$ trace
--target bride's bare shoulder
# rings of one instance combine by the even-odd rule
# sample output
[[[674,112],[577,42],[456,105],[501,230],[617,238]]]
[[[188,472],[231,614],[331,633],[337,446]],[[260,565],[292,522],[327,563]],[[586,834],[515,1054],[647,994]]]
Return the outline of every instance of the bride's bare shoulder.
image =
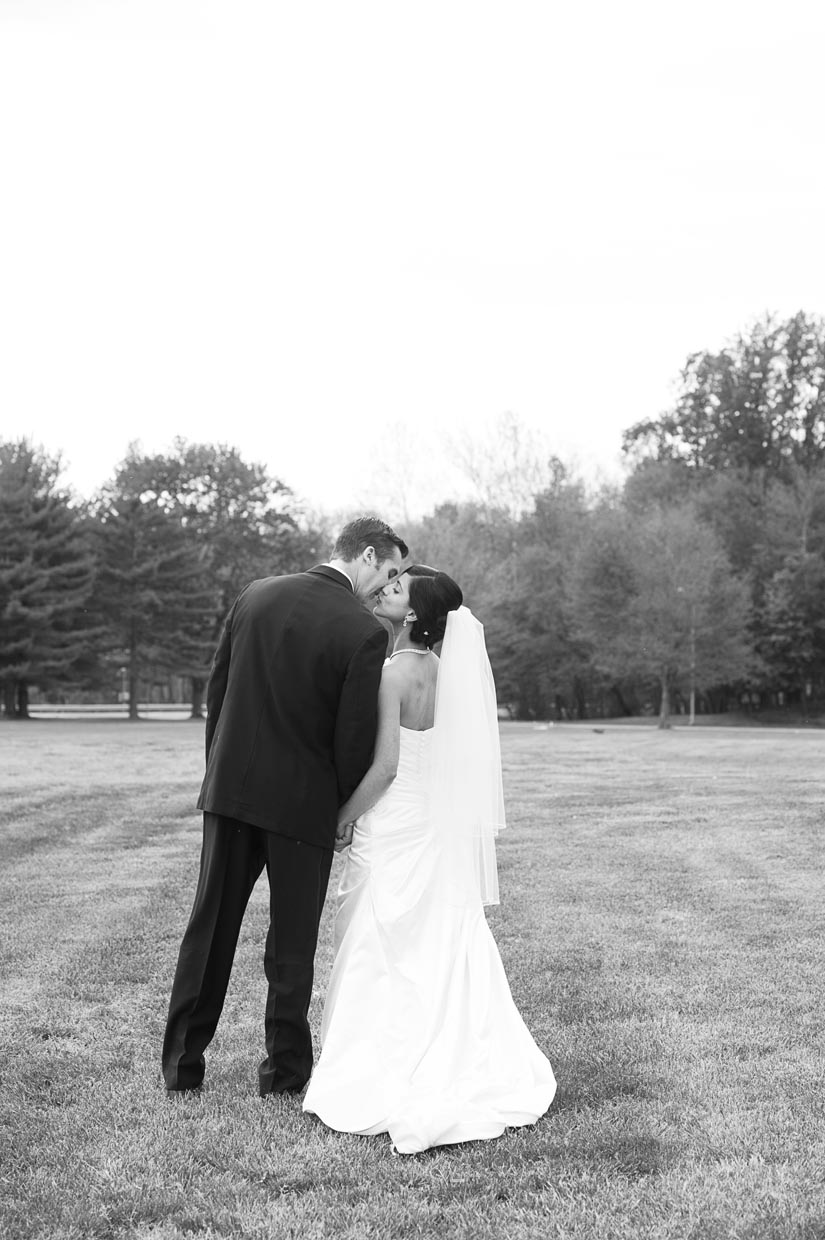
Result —
[[[437,672],[438,658],[431,653],[432,657],[428,658],[412,656],[391,658],[386,661],[382,673],[382,681],[400,686],[406,686],[417,685],[430,679]]]
[[[385,663],[383,668],[381,681],[382,685],[393,686],[399,689],[403,686],[408,683],[409,677],[408,669],[403,666],[405,660],[396,660],[388,659]]]

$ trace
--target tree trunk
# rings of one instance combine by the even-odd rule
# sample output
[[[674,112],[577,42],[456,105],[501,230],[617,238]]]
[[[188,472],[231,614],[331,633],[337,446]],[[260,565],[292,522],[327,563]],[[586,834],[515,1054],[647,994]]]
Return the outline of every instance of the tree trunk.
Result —
[[[190,719],[196,720],[204,718],[203,700],[205,682],[203,678],[192,676],[192,690]]]
[[[139,720],[138,703],[139,677],[136,661],[133,652],[130,660],[128,672],[128,718],[131,720]]]
[[[16,695],[16,699],[15,716],[20,719],[29,719],[29,694],[28,683],[24,679],[17,682]]]
[[[613,699],[617,706],[617,715],[627,717],[632,715],[632,711],[628,705],[618,685],[613,684],[608,691],[608,699]]]
[[[661,700],[658,727],[663,729],[671,727],[669,720],[670,710],[669,685],[667,675],[663,674],[661,682]]]
[[[128,717],[130,721],[139,719],[138,706],[138,687],[139,683],[137,645],[137,631],[135,621],[133,617],[130,626],[130,636],[128,670]]]
[[[3,693],[4,713],[6,717],[10,719],[15,717],[15,691],[16,687],[14,681],[6,681],[3,686]]]
[[[128,685],[128,719],[135,720],[139,719],[138,704],[138,677],[130,671]]]

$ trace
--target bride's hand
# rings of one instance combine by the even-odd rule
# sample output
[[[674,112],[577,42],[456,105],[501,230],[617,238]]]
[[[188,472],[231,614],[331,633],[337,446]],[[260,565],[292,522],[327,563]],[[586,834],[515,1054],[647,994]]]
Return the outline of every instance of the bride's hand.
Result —
[[[336,834],[334,848],[334,852],[340,852],[350,845],[352,841],[355,822],[352,822],[339,824],[336,830]]]

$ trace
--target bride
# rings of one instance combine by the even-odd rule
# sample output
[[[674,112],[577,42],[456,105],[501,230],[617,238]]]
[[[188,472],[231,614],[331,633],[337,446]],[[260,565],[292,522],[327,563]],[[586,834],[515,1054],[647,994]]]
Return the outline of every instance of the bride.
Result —
[[[513,1002],[501,960],[484,915],[484,903],[498,903],[494,839],[504,820],[495,690],[480,623],[462,603],[462,591],[448,575],[424,566],[413,566],[383,589],[374,613],[392,623],[395,640],[380,686],[378,732],[372,765],[339,814],[339,839],[351,842],[340,884],[335,929],[335,958],[322,1021],[322,1050],[302,1106],[335,1130],[366,1135],[388,1132],[398,1153],[414,1153],[434,1146],[500,1136],[506,1127],[533,1123],[550,1107],[556,1088],[551,1066],[535,1044]],[[441,659],[431,649],[443,639]]]

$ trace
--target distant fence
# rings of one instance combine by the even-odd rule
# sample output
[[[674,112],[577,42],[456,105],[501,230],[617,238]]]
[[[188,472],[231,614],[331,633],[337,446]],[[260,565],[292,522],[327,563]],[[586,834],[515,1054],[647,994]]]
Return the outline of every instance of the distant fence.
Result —
[[[128,720],[128,703],[73,704],[39,703],[29,704],[29,716],[35,719],[79,719],[86,718]],[[138,713],[141,718],[174,720],[189,719],[191,715],[191,704],[187,702],[169,703],[155,703],[147,702],[138,704]]]

